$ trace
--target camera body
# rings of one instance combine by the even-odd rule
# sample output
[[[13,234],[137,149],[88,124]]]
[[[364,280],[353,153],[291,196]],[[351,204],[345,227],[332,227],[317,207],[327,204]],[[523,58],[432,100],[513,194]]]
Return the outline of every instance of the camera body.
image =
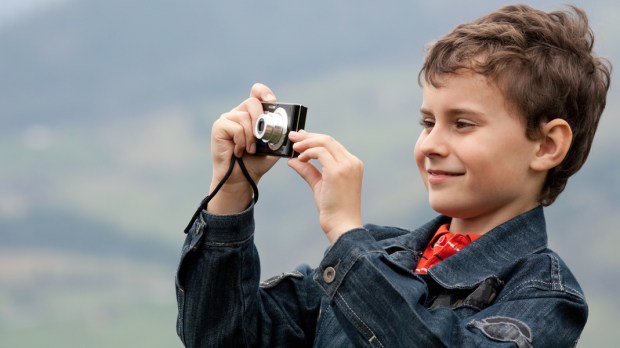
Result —
[[[281,103],[262,103],[264,113],[258,118],[254,128],[254,134],[256,138],[256,154],[261,155],[267,155],[285,157],[294,157],[298,155],[293,149],[293,144],[288,138],[289,131],[297,131],[304,128],[306,119],[307,107],[299,104]]]

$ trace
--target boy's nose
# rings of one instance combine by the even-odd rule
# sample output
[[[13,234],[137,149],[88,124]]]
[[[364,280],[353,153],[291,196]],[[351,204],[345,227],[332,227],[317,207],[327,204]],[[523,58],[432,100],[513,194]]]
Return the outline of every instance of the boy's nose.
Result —
[[[448,152],[448,148],[445,137],[442,133],[441,129],[435,128],[421,137],[419,145],[419,148],[422,154],[426,157],[443,157],[447,156]]]

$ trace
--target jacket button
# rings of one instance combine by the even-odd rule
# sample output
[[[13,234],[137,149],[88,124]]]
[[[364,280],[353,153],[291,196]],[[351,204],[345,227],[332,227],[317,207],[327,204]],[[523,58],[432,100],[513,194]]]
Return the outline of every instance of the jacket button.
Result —
[[[323,280],[328,284],[332,283],[334,281],[336,274],[336,270],[332,267],[328,267],[324,270],[323,275]]]

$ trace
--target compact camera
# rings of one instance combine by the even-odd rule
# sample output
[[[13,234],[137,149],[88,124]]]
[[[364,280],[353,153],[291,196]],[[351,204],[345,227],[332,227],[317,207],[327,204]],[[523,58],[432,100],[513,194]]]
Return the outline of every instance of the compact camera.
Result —
[[[297,131],[301,129],[305,126],[307,107],[299,104],[279,103],[262,103],[264,113],[258,119],[254,128],[254,134],[257,139],[256,144],[256,154],[277,156],[284,157],[294,157],[300,154],[293,151],[293,144],[288,138],[289,131]]]

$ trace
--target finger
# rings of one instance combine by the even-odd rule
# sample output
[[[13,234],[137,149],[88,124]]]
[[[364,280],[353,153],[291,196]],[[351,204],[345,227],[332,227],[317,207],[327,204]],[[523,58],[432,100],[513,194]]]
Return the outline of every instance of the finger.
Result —
[[[232,134],[234,145],[234,154],[237,158],[243,156],[244,150],[246,147],[245,132],[242,126],[238,123],[232,123],[231,130],[233,130]]]
[[[250,131],[246,135],[247,139],[246,143],[248,144],[247,151],[250,153],[255,153],[255,145],[256,139],[254,135],[254,127],[259,117],[264,114],[263,105],[258,99],[254,97],[250,97],[233,110],[233,112],[244,112],[248,114],[251,120]]]
[[[231,111],[256,112],[261,113],[263,112],[262,105],[261,101],[257,98],[253,97],[249,97],[232,110]]]
[[[343,145],[330,136],[322,134],[310,133],[303,131],[297,132],[289,132],[289,138],[293,143],[293,148],[296,152],[301,153],[307,152],[309,149],[321,147],[326,149],[336,161],[341,161],[347,158],[350,154]]]
[[[255,153],[255,147],[256,139],[254,135],[254,125],[256,124],[257,120],[263,112],[262,105],[256,98],[249,98],[237,108],[227,114],[230,119],[240,123],[243,126],[244,130],[246,149],[247,153]]]
[[[269,87],[261,83],[256,83],[251,87],[250,97],[253,97],[265,102],[276,102],[276,98],[274,94]]]
[[[237,121],[229,117],[223,116],[214,124],[214,128],[221,130],[214,134],[216,142],[232,142],[234,146],[233,147],[233,153],[238,157],[242,156],[244,150],[246,146],[246,140],[244,126]]]
[[[258,109],[262,111],[262,107],[259,102],[259,106],[248,106],[253,111],[236,111],[230,112],[230,119],[240,123],[243,127],[245,137],[246,151],[252,154],[256,152],[256,138],[254,135],[254,126],[256,123],[256,121],[260,115],[255,115],[259,112]]]
[[[302,162],[297,158],[293,158],[288,161],[288,165],[298,173],[308,184],[312,189],[317,182],[321,180],[322,176],[321,172],[312,164],[308,162]]]
[[[255,143],[255,139],[253,133],[253,125],[252,118],[248,112],[240,111],[233,111],[223,115],[226,118],[230,120],[238,123],[242,126],[244,134],[245,140],[244,142],[246,151],[253,153],[251,147]]]
[[[336,160],[332,155],[326,148],[322,147],[315,147],[306,150],[301,153],[297,158],[302,162],[306,163],[313,159],[318,161],[323,169],[330,168],[335,168],[338,162]]]
[[[256,147],[256,138],[254,134],[254,127],[256,124],[259,117],[264,114],[262,103],[258,99],[254,98],[250,98],[247,102],[246,105],[250,118],[250,131],[246,135],[247,142],[248,146],[247,148],[249,153],[255,153]]]
[[[297,132],[293,131],[289,132],[289,139],[299,145],[296,145],[301,149],[305,149],[307,148],[321,146],[338,148],[339,147],[341,151],[344,147],[336,140],[332,137],[328,135],[317,133],[312,133],[301,130]]]

